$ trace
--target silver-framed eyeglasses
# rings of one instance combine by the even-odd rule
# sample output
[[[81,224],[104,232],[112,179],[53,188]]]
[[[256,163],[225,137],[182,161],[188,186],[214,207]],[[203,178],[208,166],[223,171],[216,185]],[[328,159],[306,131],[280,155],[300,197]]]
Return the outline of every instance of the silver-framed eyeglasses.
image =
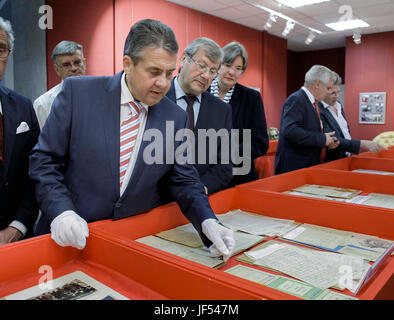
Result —
[[[209,75],[212,77],[216,77],[218,73],[218,70],[213,68],[209,69],[208,68],[208,66],[200,62],[198,62],[194,59],[192,55],[188,54],[188,57],[198,66],[201,73],[203,74],[208,70],[209,70]]]
[[[7,58],[9,55],[11,51],[8,47],[4,46],[0,46],[0,58],[3,59]]]

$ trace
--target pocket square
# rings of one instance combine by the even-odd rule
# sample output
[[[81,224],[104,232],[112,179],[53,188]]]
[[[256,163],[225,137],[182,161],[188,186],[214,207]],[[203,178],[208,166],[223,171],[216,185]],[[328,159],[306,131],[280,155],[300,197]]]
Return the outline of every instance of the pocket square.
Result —
[[[16,131],[16,134],[19,134],[24,132],[29,131],[30,128],[29,127],[27,123],[23,121],[24,122],[21,122]]]

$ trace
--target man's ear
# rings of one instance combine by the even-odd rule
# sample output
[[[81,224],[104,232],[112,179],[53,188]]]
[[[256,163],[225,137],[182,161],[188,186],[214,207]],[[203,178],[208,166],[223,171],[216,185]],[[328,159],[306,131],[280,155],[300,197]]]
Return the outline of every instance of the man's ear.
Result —
[[[130,56],[125,55],[123,58],[123,68],[125,73],[128,74],[129,74],[134,66],[134,64]]]
[[[61,76],[61,74],[60,74],[58,65],[56,63],[52,66],[54,66],[54,69],[56,73],[60,78]]]

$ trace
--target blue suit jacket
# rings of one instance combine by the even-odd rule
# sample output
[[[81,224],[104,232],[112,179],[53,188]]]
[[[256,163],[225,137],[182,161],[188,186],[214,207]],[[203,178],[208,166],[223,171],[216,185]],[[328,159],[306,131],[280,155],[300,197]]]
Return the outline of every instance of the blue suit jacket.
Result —
[[[323,104],[319,102],[319,108],[323,124],[324,132],[330,132],[335,131],[335,135],[340,143],[338,147],[334,149],[327,149],[325,160],[325,162],[331,161],[346,157],[346,152],[358,154],[360,149],[360,140],[347,139],[345,138],[339,125],[328,109],[324,108]],[[346,119],[344,112],[342,107],[341,111],[344,118]],[[348,128],[350,133],[349,126]]]
[[[32,104],[30,100],[5,87],[0,86],[0,97],[2,105],[3,117],[3,134],[4,140],[3,151],[4,165],[0,165],[0,230],[4,229],[13,220],[17,220],[24,224],[28,231],[27,235],[32,235],[32,228],[38,215],[38,206],[36,201],[34,183],[30,180],[28,175],[29,153],[37,142],[40,131],[37,119]],[[28,125],[29,130],[17,134],[17,129],[23,121]]]
[[[165,186],[175,198],[184,214],[193,224],[201,236],[201,222],[207,218],[215,218],[195,169],[192,165],[170,164],[146,164],[143,159],[144,149],[153,142],[147,140],[142,142],[130,181],[124,193],[120,198],[119,176],[120,120],[121,73],[111,77],[72,77],[65,80],[62,90],[55,100],[50,114],[44,126],[38,142],[30,157],[30,175],[36,181],[38,200],[43,214],[37,225],[36,234],[48,233],[50,224],[55,217],[66,210],[73,210],[88,222],[110,218],[117,219],[142,213],[162,204],[160,190],[162,178],[166,180]],[[158,104],[150,107],[145,129],[158,129],[163,135],[164,156],[166,145],[166,121],[173,121],[175,133],[187,125],[187,114],[168,99],[164,97]],[[209,241],[202,235],[204,242],[209,245]],[[176,148],[183,142],[174,142]]]
[[[321,133],[320,123],[317,112],[304,91],[301,89],[292,94],[286,99],[281,112],[280,129],[278,145],[275,160],[275,174],[283,173],[320,164],[320,158],[321,150],[325,145],[326,141],[325,134]]]
[[[237,83],[235,86],[230,102],[232,109],[232,120],[234,129],[251,129],[251,159],[247,161],[251,161],[251,171],[246,175],[233,176],[232,185],[244,183],[255,180],[258,178],[254,164],[254,160],[259,157],[264,155],[267,151],[269,146],[269,142],[263,102],[260,93],[253,89],[244,86]],[[243,150],[243,136],[241,133],[240,138],[240,150]]]
[[[197,137],[198,129],[213,129],[217,131],[223,128],[231,132],[232,122],[231,109],[229,105],[216,98],[208,92],[202,93],[200,108],[194,131],[196,139],[196,147],[198,142]],[[222,147],[221,140],[218,138],[217,145],[217,156],[216,158],[217,164],[209,164],[209,159],[214,158],[209,153],[209,145],[207,141],[205,153],[205,164],[200,164],[196,163],[195,167],[196,167],[202,182],[208,189],[209,194],[227,188],[232,178],[232,169],[231,158],[229,154],[230,163],[227,164],[221,163],[221,151]],[[170,89],[167,95],[168,98],[176,103],[176,99],[174,83],[175,78],[174,78]],[[201,151],[197,149],[195,153],[195,159],[198,163],[198,156]],[[227,152],[230,152],[228,148]]]

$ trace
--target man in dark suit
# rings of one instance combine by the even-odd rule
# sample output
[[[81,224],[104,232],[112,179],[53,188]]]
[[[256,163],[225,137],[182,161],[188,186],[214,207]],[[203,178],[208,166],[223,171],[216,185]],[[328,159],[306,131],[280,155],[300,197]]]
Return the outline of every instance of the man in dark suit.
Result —
[[[38,201],[43,214],[37,225],[36,234],[50,232],[52,237],[60,246],[72,246],[83,249],[89,234],[87,222],[110,218],[117,219],[145,212],[161,204],[159,185],[162,178],[167,177],[166,187],[177,201],[183,213],[195,227],[205,244],[210,247],[212,252],[218,252],[226,257],[231,254],[235,244],[231,230],[221,226],[214,215],[196,171],[192,165],[165,157],[165,163],[150,163],[147,132],[161,134],[163,143],[157,143],[156,148],[165,148],[172,144],[176,148],[183,142],[167,138],[166,125],[171,122],[175,131],[183,130],[187,124],[187,114],[165,97],[171,83],[172,75],[176,67],[178,45],[173,32],[168,26],[158,21],[147,19],[138,22],[132,27],[126,40],[123,67],[124,71],[111,77],[72,77],[65,79],[63,89],[54,101],[53,107],[30,159],[30,175],[36,181]]]
[[[180,71],[177,77],[173,79],[170,90],[167,94],[168,98],[175,102],[188,113],[190,123],[189,128],[194,131],[195,139],[195,163],[201,180],[208,194],[227,188],[232,178],[232,165],[230,162],[230,136],[232,125],[231,107],[206,91],[209,87],[219,68],[222,57],[222,52],[220,47],[212,40],[208,38],[198,38],[191,42],[185,49],[181,57],[180,64]],[[204,147],[200,142],[203,137],[202,133],[202,129],[207,130],[213,129],[216,134],[222,129],[226,129],[222,132],[229,138],[227,141],[214,136],[208,138]],[[217,146],[217,150],[209,150],[209,139],[216,139]],[[222,158],[222,151],[225,155],[226,159]],[[188,104],[189,98],[193,100]]]
[[[324,159],[326,150],[326,146],[330,148],[336,148],[340,142],[334,137],[335,132],[330,132],[324,133],[321,121],[317,102],[323,99],[330,91],[333,84],[333,72],[326,67],[318,65],[314,65],[305,75],[305,83],[302,88],[288,97],[285,102],[281,111],[280,130],[278,145],[275,160],[275,174],[283,173],[320,164]]]
[[[31,236],[34,223],[38,215],[38,208],[35,198],[34,182],[29,179],[28,173],[29,153],[37,141],[39,133],[39,128],[32,104],[30,100],[3,86],[0,86],[0,245],[12,242],[19,240],[25,236]],[[11,25],[9,22],[0,17],[0,79],[1,81],[6,67],[9,54],[13,46],[14,37]]]
[[[327,162],[343,158],[353,154],[357,154],[361,151],[367,151],[375,153],[385,148],[376,142],[368,140],[357,140],[351,138],[350,131],[345,115],[343,107],[338,101],[341,92],[340,87],[342,80],[338,74],[334,72],[334,84],[329,94],[325,97],[323,101],[319,102],[319,108],[324,129],[325,132],[335,131],[335,136],[340,142],[338,148],[332,149],[328,149],[326,154],[325,161]]]

